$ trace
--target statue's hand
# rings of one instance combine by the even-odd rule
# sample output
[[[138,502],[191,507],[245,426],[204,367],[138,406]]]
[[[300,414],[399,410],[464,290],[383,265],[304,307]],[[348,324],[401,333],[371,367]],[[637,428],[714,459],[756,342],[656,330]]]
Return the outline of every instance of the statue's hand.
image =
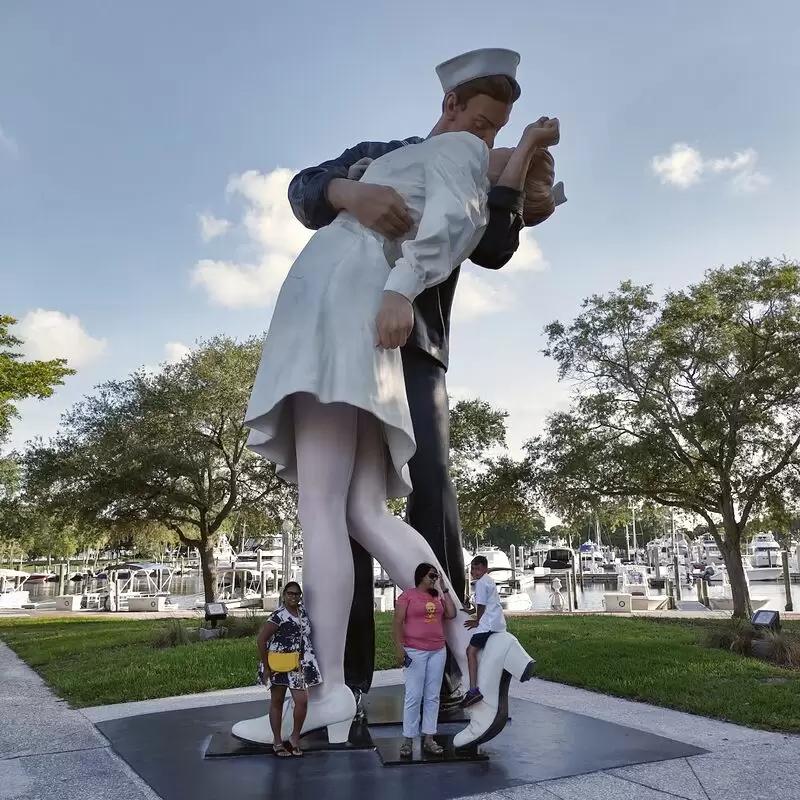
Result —
[[[541,117],[535,122],[527,126],[524,131],[520,142],[521,146],[536,147],[547,147],[557,145],[560,140],[560,123],[558,118]]]
[[[384,291],[381,306],[376,319],[377,337],[377,345],[385,349],[392,349],[404,346],[412,330],[414,318],[413,307],[411,303],[405,296],[393,291]]]

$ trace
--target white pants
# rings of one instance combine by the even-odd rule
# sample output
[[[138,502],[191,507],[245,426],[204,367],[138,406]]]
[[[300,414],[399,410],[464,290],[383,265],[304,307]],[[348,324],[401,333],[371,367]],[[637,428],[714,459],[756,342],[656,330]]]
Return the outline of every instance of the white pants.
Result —
[[[446,659],[446,648],[431,651],[405,648],[407,654],[412,663],[404,669],[405,694],[403,724],[403,735],[407,738],[414,738],[420,734],[420,711],[422,705],[422,734],[427,735],[434,735],[437,731],[440,695]]]

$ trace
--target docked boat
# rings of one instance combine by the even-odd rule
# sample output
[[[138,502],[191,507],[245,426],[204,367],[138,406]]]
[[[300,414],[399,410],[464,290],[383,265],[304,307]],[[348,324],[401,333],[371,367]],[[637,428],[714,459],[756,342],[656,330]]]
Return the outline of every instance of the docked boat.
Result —
[[[30,592],[22,588],[29,578],[29,573],[12,569],[0,568],[0,609],[21,609],[26,605],[30,604]]]
[[[698,560],[707,563],[716,564],[722,564],[724,561],[722,554],[712,534],[706,533],[701,538],[698,543]]]
[[[750,564],[754,569],[769,569],[782,566],[781,555],[781,546],[775,539],[771,532],[764,532],[756,535],[751,542],[747,549],[747,553]]]
[[[579,546],[580,568],[582,572],[588,574],[603,573],[607,571],[606,566],[608,560],[601,546],[594,542],[588,541]]]
[[[507,582],[512,580],[513,574],[511,563],[507,554],[495,547],[486,547],[478,550],[476,555],[485,557],[487,559],[489,575],[496,583]]]
[[[656,594],[650,589],[645,568],[631,565],[622,566],[622,574],[621,593],[631,595],[631,611],[653,611],[667,608],[669,597],[665,594]]]

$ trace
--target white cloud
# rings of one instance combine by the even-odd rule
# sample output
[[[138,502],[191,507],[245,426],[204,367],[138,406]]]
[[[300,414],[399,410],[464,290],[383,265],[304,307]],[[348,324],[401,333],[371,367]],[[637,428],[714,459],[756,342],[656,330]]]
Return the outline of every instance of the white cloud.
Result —
[[[274,300],[291,265],[313,234],[295,219],[287,199],[288,185],[294,174],[293,170],[278,168],[267,174],[252,170],[231,178],[226,189],[228,199],[240,199],[244,204],[242,216],[236,227],[243,231],[251,254],[249,258],[220,260],[202,259],[192,268],[192,283],[203,288],[212,302],[230,308],[256,308],[268,306]],[[512,298],[505,281],[494,276],[492,281],[466,272],[460,279],[455,301],[454,317],[460,321],[469,320],[507,308]],[[503,274],[547,269],[541,250],[531,233],[525,230],[521,238],[519,250],[503,270]]]
[[[107,351],[107,341],[90,336],[83,328],[78,317],[70,316],[58,311],[38,309],[26,314],[19,325],[20,337],[24,342],[23,350],[25,358],[34,360],[67,359],[68,365],[74,368],[81,367],[99,358]]]
[[[231,227],[231,222],[225,219],[218,218],[209,213],[198,214],[198,219],[200,226],[201,238],[205,243],[228,232]]]
[[[652,169],[655,174],[660,177],[662,183],[669,183],[684,188],[694,185],[700,181],[703,168],[703,161],[698,151],[684,143],[677,143],[672,146],[670,154],[666,156],[657,156],[652,159]]]
[[[244,202],[244,211],[239,225],[246,235],[252,257],[244,261],[232,260],[217,261],[205,259],[198,262],[192,270],[192,282],[204,288],[213,303],[232,308],[267,306],[273,301],[292,263],[313,234],[295,219],[287,199],[288,185],[294,173],[289,169],[278,168],[267,174],[252,170],[230,178],[226,192],[229,198],[238,198]]]
[[[191,351],[191,348],[180,342],[168,342],[165,346],[166,359],[168,363],[173,364],[178,363],[184,359]]]
[[[0,126],[0,154],[4,154],[11,158],[16,159],[19,155],[19,148],[14,138],[9,135]]]
[[[489,281],[470,272],[462,271],[455,294],[452,317],[455,322],[465,322],[506,309],[511,305],[512,299],[505,287],[492,285]]]
[[[673,145],[669,154],[654,157],[651,162],[651,167],[654,174],[659,177],[663,184],[671,184],[683,189],[696,185],[702,181],[704,174],[714,174],[733,173],[731,184],[734,190],[740,193],[750,193],[758,190],[769,184],[770,178],[756,169],[758,158],[757,152],[751,148],[744,151],[735,153],[732,157],[703,159],[699,151],[685,143],[680,142]]]
[[[530,231],[526,229],[521,234],[519,247],[517,251],[502,271],[503,274],[520,272],[525,271],[543,271],[547,269],[549,265],[544,258],[543,253],[538,243]]]
[[[474,399],[479,396],[479,393],[466,386],[459,384],[448,385],[447,392],[453,403],[461,401]]]

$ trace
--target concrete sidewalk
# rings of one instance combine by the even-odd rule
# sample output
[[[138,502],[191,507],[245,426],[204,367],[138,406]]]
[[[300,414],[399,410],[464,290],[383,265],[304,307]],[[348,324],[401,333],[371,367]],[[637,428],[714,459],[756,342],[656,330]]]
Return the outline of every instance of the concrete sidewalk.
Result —
[[[110,750],[108,742],[85,716],[54,696],[36,673],[21,662],[4,643],[0,641],[0,800],[109,800],[117,796],[129,800],[159,800],[158,796],[119,758]]]
[[[513,684],[512,696],[674,739],[706,749],[710,753],[689,758],[639,765],[531,784],[482,795],[475,795],[469,800],[670,800],[800,800],[800,737],[760,731],[534,679],[526,684]],[[0,800],[104,800],[118,795],[129,800],[158,800],[157,796],[109,749],[107,740],[94,728],[94,723],[169,710],[220,705],[264,698],[264,690],[258,686],[180,697],[75,710],[53,696],[38,676],[0,642]],[[402,671],[394,670],[376,674],[375,686],[393,685],[402,682]]]

